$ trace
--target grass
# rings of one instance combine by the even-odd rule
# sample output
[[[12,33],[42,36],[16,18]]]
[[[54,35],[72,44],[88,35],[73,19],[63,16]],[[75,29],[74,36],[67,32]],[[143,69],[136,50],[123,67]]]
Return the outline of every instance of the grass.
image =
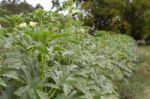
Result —
[[[150,91],[150,46],[139,46],[140,63],[139,64],[134,74],[130,79],[131,80],[127,83],[125,82],[119,87],[121,87],[120,89],[121,99],[150,99],[150,95],[149,97]]]

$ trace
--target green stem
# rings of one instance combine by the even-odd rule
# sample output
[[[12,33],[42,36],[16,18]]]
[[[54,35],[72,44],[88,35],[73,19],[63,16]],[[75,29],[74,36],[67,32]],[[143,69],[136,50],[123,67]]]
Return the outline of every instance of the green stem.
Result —
[[[40,67],[41,73],[41,79],[42,81],[45,77],[44,73],[45,67],[45,55],[42,55],[41,58],[41,67],[40,65],[41,69]],[[41,88],[41,92],[43,90],[42,86]]]

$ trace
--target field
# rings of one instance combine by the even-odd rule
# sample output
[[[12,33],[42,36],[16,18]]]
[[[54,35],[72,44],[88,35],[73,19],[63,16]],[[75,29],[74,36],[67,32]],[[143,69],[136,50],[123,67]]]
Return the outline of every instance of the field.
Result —
[[[0,0],[0,99],[150,99],[150,23],[150,0],[46,0],[46,2],[34,0]],[[29,1],[40,2],[34,5]],[[49,7],[50,8],[46,10],[45,7]]]
[[[25,15],[19,15],[9,16],[5,18],[2,18],[4,23],[6,27],[2,27],[0,30],[0,47],[1,51],[0,60],[0,98],[5,99],[119,99],[121,95],[119,93],[121,89],[117,86],[122,82],[128,81],[128,80],[134,73],[136,66],[138,62],[137,47],[135,40],[127,35],[123,35],[106,31],[96,31],[91,34],[92,28],[83,26],[81,20],[75,20],[69,16],[65,16],[56,12],[48,12],[41,10],[36,10],[35,12]]]

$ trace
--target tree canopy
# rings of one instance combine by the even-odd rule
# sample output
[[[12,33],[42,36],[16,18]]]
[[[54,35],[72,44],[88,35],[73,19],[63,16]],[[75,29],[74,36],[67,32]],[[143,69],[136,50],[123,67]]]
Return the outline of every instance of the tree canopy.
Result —
[[[36,9],[40,9],[38,8],[43,9],[43,7],[39,4],[36,5],[36,7],[34,7],[30,4],[26,2],[26,0],[23,1],[19,0],[2,0],[0,3],[0,7],[2,11],[2,9],[6,11],[7,11],[7,13],[11,14],[15,14],[26,13],[31,12]]]
[[[83,9],[89,13],[89,17],[88,15],[87,17],[82,19],[84,22],[84,24],[90,26],[94,28],[94,29],[111,31],[115,31],[123,33],[128,34],[138,40],[141,39],[148,39],[150,36],[150,25],[149,27],[150,19],[150,1],[148,0],[81,0],[76,2],[80,3],[82,9]]]

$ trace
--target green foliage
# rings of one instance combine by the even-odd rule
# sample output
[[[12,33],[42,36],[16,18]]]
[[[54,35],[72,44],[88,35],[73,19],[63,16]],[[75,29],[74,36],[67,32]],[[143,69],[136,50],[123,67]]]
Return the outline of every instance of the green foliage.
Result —
[[[150,31],[148,30],[150,30],[147,26],[149,22],[150,18],[148,13],[149,13],[150,6],[148,5],[150,5],[150,1],[144,0],[135,0],[131,3],[128,3],[127,1],[126,6],[124,6],[123,16],[124,18],[128,23],[129,24],[131,25],[131,30],[130,35],[134,37],[134,38],[138,40],[138,39],[149,40],[150,35]]]
[[[0,15],[1,17],[5,15],[9,15],[9,11],[8,11],[4,9],[0,8]]]
[[[21,19],[22,16],[21,15],[17,15],[9,16],[11,15],[7,15],[4,17],[0,17],[0,23],[2,27],[8,28],[9,26],[10,29],[15,27],[17,25],[23,21],[24,21],[22,17]]]
[[[7,32],[7,28],[0,29],[2,33],[0,36],[2,42],[0,47],[0,51],[3,53],[0,57],[0,91],[2,94],[0,98],[23,99],[118,99],[119,95],[117,91],[117,83],[122,81],[126,81],[128,77],[130,77],[135,68],[136,57],[136,45],[133,39],[127,36],[123,35],[115,34],[111,36],[109,32],[101,31],[97,32],[95,36],[89,35],[90,28],[82,26],[82,23],[78,20],[73,20],[70,16],[66,16],[53,12],[46,12],[42,10],[38,10],[34,12],[29,14],[22,17],[25,23],[15,24],[12,31]],[[6,94],[12,90],[12,92],[8,95]],[[33,26],[33,22],[36,23]]]

